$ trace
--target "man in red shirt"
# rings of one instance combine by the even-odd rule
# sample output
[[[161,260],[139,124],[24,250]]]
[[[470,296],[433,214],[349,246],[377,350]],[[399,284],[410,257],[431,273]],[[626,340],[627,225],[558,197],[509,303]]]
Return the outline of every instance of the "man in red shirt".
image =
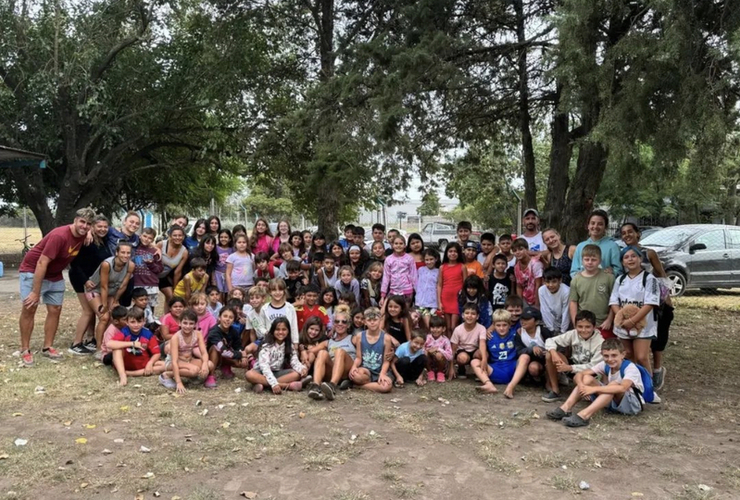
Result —
[[[21,337],[21,349],[23,362],[27,366],[32,366],[34,362],[30,349],[30,341],[33,330],[36,310],[41,301],[47,306],[47,315],[44,327],[45,337],[42,351],[42,355],[51,359],[59,359],[63,356],[52,347],[57,330],[63,302],[65,287],[62,272],[77,255],[85,240],[95,215],[93,209],[86,208],[78,210],[73,223],[55,229],[50,232],[26,254],[19,269],[20,293],[23,304],[19,322]]]

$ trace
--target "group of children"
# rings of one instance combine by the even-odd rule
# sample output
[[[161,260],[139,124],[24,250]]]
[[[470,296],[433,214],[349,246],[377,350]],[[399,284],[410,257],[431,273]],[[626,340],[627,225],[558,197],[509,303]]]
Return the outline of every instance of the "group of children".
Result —
[[[268,389],[275,394],[306,389],[312,399],[334,400],[338,391],[352,386],[383,393],[410,383],[421,385],[466,377],[470,371],[479,380],[481,393],[497,393],[496,385],[505,385],[504,396],[512,399],[517,385],[527,378],[546,387],[545,402],[562,401],[561,386],[575,384],[571,397],[547,415],[571,426],[587,425],[596,410],[607,407],[625,414],[639,413],[643,402],[657,401],[650,369],[650,339],[655,336],[655,309],[662,303],[659,282],[641,267],[645,250],[636,245],[627,246],[620,255],[625,274],[618,277],[600,268],[600,246],[588,244],[581,249],[582,269],[567,286],[558,267],[545,267],[525,239],[482,234],[480,243],[470,240],[471,225],[462,221],[458,226],[458,241],[446,245],[442,258],[415,233],[405,239],[397,232],[386,240],[385,228],[378,223],[372,227],[373,242],[365,245],[363,228],[347,226],[344,239],[327,245],[323,236],[294,234],[283,220],[272,237],[266,221],[258,221],[250,237],[220,229],[213,261],[198,254],[189,260],[190,270],[176,284],[160,321],[154,320],[151,289],[135,287],[132,307],[113,306],[98,345],[103,362],[116,368],[121,386],[132,376],[158,375],[163,386],[184,393],[186,379],[201,379],[207,388],[217,386],[216,374],[222,379],[234,378],[233,368],[243,369],[255,393]],[[124,243],[108,265],[107,276],[134,274],[140,264],[130,261],[131,250]],[[573,405],[589,395],[593,403],[574,415]],[[99,303],[125,285],[125,277],[113,279],[119,288],[98,299]]]

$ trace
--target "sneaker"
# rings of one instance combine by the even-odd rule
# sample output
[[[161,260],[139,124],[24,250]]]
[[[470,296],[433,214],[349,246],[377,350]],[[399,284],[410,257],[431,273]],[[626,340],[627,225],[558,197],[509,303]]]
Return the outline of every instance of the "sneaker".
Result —
[[[560,401],[563,399],[561,395],[551,390],[547,393],[547,394],[541,397],[541,400],[545,402],[551,403],[552,402]]]
[[[215,388],[217,387],[217,383],[215,378],[213,375],[209,375],[206,379],[204,385],[207,388]]]
[[[93,357],[98,361],[102,362],[104,357],[104,356],[101,350],[98,350],[94,352]]]
[[[457,372],[457,378],[462,379],[466,379],[467,377],[466,369],[464,365],[458,365]]]
[[[665,381],[666,368],[663,367],[657,371],[653,371],[653,382],[654,390],[660,390],[663,388]]]
[[[97,343],[94,338],[82,343],[83,345],[88,351],[92,352],[95,352],[97,349]]]
[[[30,350],[27,350],[22,353],[22,360],[24,365],[29,367],[34,365],[34,359],[32,354]]]
[[[323,382],[320,387],[321,391],[327,400],[331,401],[335,399],[336,391],[336,387],[333,383],[329,382]]]
[[[552,420],[559,421],[567,417],[569,417],[573,414],[570,412],[566,412],[559,407],[553,410],[547,411],[546,414],[547,417]]]
[[[164,376],[164,374],[160,374],[158,379],[159,383],[165,387],[165,388],[173,390],[177,388],[177,386],[176,382],[172,379]]]
[[[663,402],[657,393],[654,393],[654,396],[653,401],[650,402],[650,404],[660,404]]]
[[[231,379],[235,376],[232,370],[230,365],[222,365],[221,368],[222,378],[227,379]]]
[[[318,384],[312,383],[309,388],[308,393],[308,397],[315,400],[323,400],[324,398],[324,394],[322,393],[320,388]]]
[[[303,386],[301,382],[299,381],[295,381],[297,382],[292,382],[288,384],[287,390],[297,392],[302,390]]]
[[[46,348],[42,349],[42,356],[46,357],[52,360],[61,360],[64,356],[52,347],[48,347],[50,348]]]
[[[434,371],[428,371],[427,376],[427,380],[431,382],[436,380],[436,376]]]
[[[301,381],[302,388],[306,388],[308,385],[312,384],[313,380],[313,379],[312,375],[307,375],[309,376],[304,377]]]
[[[73,355],[81,356],[93,354],[86,346],[81,343],[74,344],[69,348],[68,348],[67,352]]]
[[[264,389],[264,386],[261,384],[254,384],[252,387],[252,391],[257,394],[262,393]]]
[[[339,390],[344,391],[349,389],[353,387],[353,382],[349,379],[345,379],[340,382],[340,383],[338,387]]]
[[[446,381],[446,378],[444,372],[441,371],[437,373],[436,380],[438,383],[442,383]]]

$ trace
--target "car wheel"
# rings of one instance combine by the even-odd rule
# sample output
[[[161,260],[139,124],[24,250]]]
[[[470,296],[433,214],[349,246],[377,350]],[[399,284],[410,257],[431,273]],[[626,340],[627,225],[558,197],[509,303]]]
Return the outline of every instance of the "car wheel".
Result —
[[[667,273],[667,277],[671,283],[670,294],[674,297],[680,297],[685,293],[686,289],[687,282],[686,278],[682,272],[675,270],[668,270]]]

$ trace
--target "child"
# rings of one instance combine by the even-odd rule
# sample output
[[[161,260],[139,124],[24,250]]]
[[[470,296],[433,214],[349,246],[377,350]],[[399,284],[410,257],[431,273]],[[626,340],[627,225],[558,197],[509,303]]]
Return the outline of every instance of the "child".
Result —
[[[481,359],[474,359],[471,364],[476,375],[483,385],[477,388],[479,391],[490,394],[498,392],[494,384],[508,384],[505,393],[508,398],[513,397],[513,389],[508,386],[512,381],[517,367],[517,355],[515,345],[516,331],[512,330],[510,326],[513,319],[508,311],[500,309],[493,313],[494,333],[481,350]]]
[[[352,292],[345,292],[339,294],[337,298],[337,306],[341,305],[346,306],[347,311],[350,311],[358,306],[355,296]]]
[[[383,264],[379,262],[373,262],[368,267],[360,283],[361,297],[361,305],[363,308],[378,307],[381,296],[381,282],[383,275]]]
[[[463,309],[463,323],[454,329],[450,340],[451,344],[451,351],[455,353],[455,361],[457,365],[457,376],[460,378],[466,378],[466,366],[471,364],[471,361],[476,357],[481,358],[481,353],[485,350],[486,342],[486,329],[478,323],[478,309],[476,305],[472,304],[466,304]],[[455,374],[451,363],[448,375],[449,378],[454,378]]]
[[[271,261],[267,253],[261,252],[255,255],[255,277],[263,277],[269,279],[267,280],[274,278],[276,274],[275,263]]]
[[[350,331],[350,335],[354,335],[361,332],[365,326],[364,315],[364,311],[361,307],[357,307],[351,311],[351,318],[352,322]]]
[[[373,242],[369,248],[370,257],[370,261],[377,262],[383,264],[386,259],[386,250],[384,242],[379,242],[375,241],[377,242]]]
[[[189,307],[197,316],[197,321],[196,330],[201,331],[201,336],[205,339],[210,329],[216,325],[217,321],[207,309],[207,298],[205,294],[200,292],[196,292],[191,297],[188,303]],[[182,315],[180,318],[180,325],[182,325]],[[206,351],[198,351],[202,353]]]
[[[254,286],[248,291],[249,303],[243,306],[243,310],[246,320],[245,332],[248,336],[242,335],[242,344],[247,346],[244,351],[249,355],[256,355],[258,348],[268,331],[270,326],[269,321],[263,310],[264,303],[267,296],[266,291],[260,287]]]
[[[575,379],[576,386],[567,400],[560,407],[546,413],[548,418],[558,421],[562,420],[567,427],[581,427],[589,425],[591,418],[600,410],[606,408],[610,411],[627,415],[638,415],[642,410],[643,394],[650,399],[646,391],[645,378],[637,365],[625,359],[625,351],[624,346],[618,338],[605,339],[600,349],[603,360],[592,367],[576,374]],[[591,401],[588,406],[576,414],[570,412],[579,400],[589,397]],[[599,382],[597,376],[606,376],[606,383]]]
[[[323,267],[316,274],[316,280],[321,289],[330,288],[334,287],[339,278],[339,274],[335,259],[332,254],[325,254],[323,262]]]
[[[471,222],[467,221],[460,221],[457,225],[456,233],[457,235],[457,242],[461,248],[466,248],[468,242],[472,231],[472,226]],[[473,242],[476,246],[476,254],[478,250],[478,245]]]
[[[221,290],[215,286],[209,286],[206,290],[207,297],[208,301],[207,308],[210,314],[217,320],[219,312],[223,306],[220,301],[221,297]]]
[[[192,270],[185,275],[180,282],[177,283],[173,292],[174,296],[182,298],[187,302],[190,300],[191,294],[205,290],[209,277],[206,271],[206,261],[200,258],[193,258],[190,263]]]
[[[553,336],[551,331],[541,325],[542,317],[540,311],[533,307],[527,307],[523,312],[520,319],[521,327],[515,339],[515,345],[517,352],[517,362],[515,374],[504,394],[509,398],[513,398],[513,391],[520,381],[528,374],[536,381],[540,381],[545,369],[546,359],[545,341]]]
[[[133,261],[135,265],[133,276],[134,287],[140,287],[146,290],[149,297],[149,304],[153,310],[157,305],[159,290],[159,279],[158,275],[163,271],[163,265],[161,257],[153,243],[156,237],[156,231],[149,227],[143,229],[139,239],[139,244],[134,251]]]
[[[120,305],[113,308],[111,312],[111,323],[104,332],[100,348],[97,352],[100,353],[99,359],[105,366],[112,366],[113,360],[113,356],[111,350],[108,346],[108,342],[116,335],[121,333],[121,331],[126,325],[126,318],[128,314],[128,310],[123,306]]]
[[[195,357],[193,353],[196,348],[201,353],[206,353],[206,347],[203,335],[196,331],[197,315],[193,310],[185,310],[180,318],[180,329],[177,334],[173,336],[169,344],[170,350],[165,361],[165,370],[159,377],[159,383],[169,389],[174,389],[180,394],[185,394],[185,388],[182,382],[182,377],[195,378],[202,380],[206,379],[212,368],[209,360]]]
[[[226,270],[228,257],[234,252],[233,245],[233,240],[231,232],[227,229],[222,229],[218,234],[218,244],[216,248],[216,251],[218,255],[218,260],[215,268],[213,280],[218,291],[225,297],[229,290],[226,280]]]
[[[584,269],[582,258],[582,251],[588,245],[595,245],[599,247],[600,251],[602,268],[608,273],[617,276],[621,274],[622,270],[619,247],[613,239],[605,234],[609,224],[607,213],[603,210],[598,209],[591,212],[589,216],[587,226],[589,237],[586,241],[579,243],[573,256],[570,273],[572,277]]]
[[[466,304],[474,304],[478,309],[479,314],[478,318],[478,322],[482,325],[490,332],[493,330],[492,326],[491,313],[492,315],[491,305],[485,293],[484,284],[482,279],[476,275],[469,275],[466,279],[463,287],[458,294],[458,302],[460,314]]]
[[[578,312],[582,310],[592,311],[596,315],[597,327],[604,338],[613,338],[612,325],[614,314],[610,308],[609,301],[614,285],[615,277],[600,268],[601,256],[601,249],[595,245],[586,245],[582,251],[583,270],[574,276],[570,284],[569,307],[570,317],[573,323]]]
[[[369,262],[369,255],[365,252],[357,245],[352,245],[348,251],[348,260],[347,264],[352,270],[356,279],[361,279],[363,274],[364,273]],[[340,274],[340,280],[341,278],[341,272]]]
[[[312,254],[311,261],[312,265],[310,269],[304,272],[306,279],[305,283],[309,284],[317,282],[317,277],[319,272],[322,268],[325,257],[325,253],[322,251],[318,251]]]
[[[356,358],[356,350],[352,336],[349,331],[349,316],[343,312],[337,312],[334,319],[335,326],[332,337],[328,339],[327,349],[318,352],[314,363],[313,382],[309,387],[308,394],[309,398],[317,400],[325,398],[330,401],[335,399],[337,387],[342,381],[348,381],[349,373]],[[324,381],[324,377],[328,371],[331,377],[328,382]]]
[[[280,264],[278,269],[277,276],[285,280],[288,276],[287,268],[288,262],[294,261],[298,262],[300,268],[300,258],[294,254],[294,247],[290,244],[281,244],[279,248],[279,252],[282,260]]]
[[[414,259],[417,270],[425,266],[424,260],[425,250],[423,239],[418,233],[413,233],[408,236],[407,242],[406,251]]]
[[[286,263],[286,269],[287,277],[283,279],[286,285],[287,301],[292,304],[295,303],[299,296],[299,289],[304,284],[302,275],[301,274],[301,263],[295,260],[291,260]]]
[[[478,248],[478,244],[473,241],[467,241],[463,249],[464,264],[468,276],[477,276],[482,279],[485,277],[481,263],[477,260]]]
[[[155,318],[152,307],[150,305],[150,296],[145,288],[141,287],[138,287],[133,289],[131,296],[132,298],[132,303],[130,307],[137,307],[143,310],[145,315],[145,327],[153,332],[157,337],[161,323]]]
[[[555,336],[568,330],[570,325],[569,306],[570,287],[562,283],[562,273],[558,268],[548,267],[543,273],[543,277],[544,285],[540,287],[538,291],[540,307],[544,324]]]
[[[542,279],[543,267],[539,259],[532,258],[529,253],[529,243],[523,238],[517,238],[512,245],[512,249],[517,260],[514,266],[514,270],[516,293],[524,300],[526,304],[539,308],[539,299],[537,291],[542,284]]]
[[[239,287],[235,287],[228,293],[227,298],[227,304],[229,300],[235,299],[240,301],[243,302],[245,301],[245,293],[243,289]]]
[[[510,328],[515,334],[521,328],[520,319],[524,306],[522,298],[517,295],[512,295],[507,298],[505,305],[505,310],[510,313],[511,323]]]
[[[308,368],[300,362],[295,350],[292,346],[289,338],[292,327],[286,318],[280,317],[273,322],[260,348],[256,367],[246,372],[246,380],[252,384],[254,393],[261,393],[268,384],[272,389],[273,394],[281,394],[283,390],[300,391],[304,385],[299,381],[308,374]]]
[[[394,348],[401,344],[410,341],[411,329],[411,321],[405,297],[398,295],[391,295],[387,300],[384,307],[385,311],[382,318],[382,329],[390,335],[394,341]]]
[[[314,363],[319,352],[326,349],[328,343],[324,323],[317,317],[310,317],[304,324],[300,334],[299,349],[301,363],[310,371]]]
[[[249,249],[248,239],[245,235],[235,236],[235,252],[228,256],[226,260],[226,267],[225,276],[227,288],[229,292],[237,287],[251,287],[254,283],[254,258]]]
[[[168,302],[169,312],[162,317],[160,321],[161,322],[160,333],[163,341],[169,341],[174,334],[179,330],[180,317],[186,306],[184,299],[180,297],[174,297]]]
[[[112,362],[119,376],[119,386],[127,386],[127,377],[158,375],[164,371],[165,365],[160,359],[160,353],[159,344],[151,332],[144,327],[144,314],[142,310],[137,308],[133,308],[126,314],[126,325],[107,342],[107,346],[112,352]]]
[[[356,387],[380,393],[389,393],[392,389],[392,379],[389,373],[390,361],[394,352],[391,337],[380,329],[380,310],[376,308],[367,308],[364,313],[366,328],[361,334],[353,337],[353,341],[356,351],[356,358],[348,375]]]
[[[506,257],[499,253],[493,257],[492,263],[493,269],[488,281],[488,288],[491,298],[491,302],[493,311],[505,308],[505,303],[507,299],[511,294],[513,287]]]
[[[371,232],[373,241],[369,244],[365,245],[365,252],[372,253],[371,247],[376,243],[378,243],[383,246],[383,253],[387,249],[391,249],[393,241],[389,239],[388,243],[385,241],[386,229],[385,224],[377,223],[372,225]]]
[[[660,290],[658,282],[652,274],[648,273],[642,268],[643,250],[636,246],[628,246],[622,250],[620,255],[622,264],[626,273],[617,279],[611,294],[609,304],[615,316],[627,305],[632,305],[639,308],[635,314],[625,319],[619,315],[620,323],[615,318],[614,327],[614,332],[623,342],[627,358],[640,364],[651,373],[650,354],[651,340],[657,337],[657,324],[654,312],[656,307],[660,306]]]
[[[406,253],[406,244],[403,238],[399,236],[393,239],[393,253],[387,257],[384,263],[381,287],[381,302],[383,302],[388,295],[398,295],[403,296],[409,303],[411,299],[417,284],[417,271],[415,262],[412,256]]]
[[[403,388],[406,380],[414,380],[417,386],[422,386],[427,383],[423,376],[427,361],[424,348],[426,338],[423,332],[419,330],[414,330],[411,334],[411,339],[396,348],[394,359],[391,366],[395,377],[394,387]]]
[[[441,383],[446,381],[445,375],[448,371],[452,357],[452,351],[449,338],[445,334],[445,320],[437,315],[431,317],[430,322],[430,334],[427,335],[424,347],[427,357],[427,380]]]
[[[549,390],[541,399],[546,402],[552,402],[561,400],[559,388],[559,374],[564,374],[570,377],[579,372],[590,369],[602,360],[601,347],[604,340],[600,334],[595,333],[596,321],[595,315],[591,311],[583,310],[576,315],[575,329],[550,338],[545,341],[546,357],[546,367]],[[570,354],[569,359],[557,349],[567,349]]]
[[[440,268],[439,277],[437,284],[437,294],[438,312],[444,314],[447,326],[447,334],[453,332],[457,325],[459,318],[459,307],[457,299],[459,293],[467,276],[467,272],[461,261],[462,253],[460,245],[455,242],[447,244],[444,254],[443,263]]]
[[[507,234],[502,234],[504,235],[499,236],[499,243],[498,241],[499,252],[506,257],[508,264],[508,268],[512,268],[516,262],[516,257],[512,251],[512,245],[513,241],[511,235]]]
[[[360,303],[360,288],[357,279],[355,279],[353,269],[349,266],[342,266],[339,271],[339,279],[336,283],[334,288],[336,289],[338,294],[346,292],[351,292],[355,297],[357,305]]]
[[[272,245],[273,237],[267,221],[262,218],[256,219],[256,221],[251,234],[251,244],[248,243],[247,251],[258,253],[264,252],[269,253]],[[234,229],[234,236],[235,246],[237,241],[236,226]],[[246,237],[246,230],[244,235]]]
[[[334,313],[334,309],[337,304],[337,298],[336,291],[333,287],[329,287],[322,290],[320,294],[319,305],[324,308],[329,319],[329,323],[327,324],[327,328],[330,329],[332,328],[332,321]]]
[[[318,318],[324,326],[328,325],[329,319],[324,308],[317,304],[319,293],[319,288],[315,285],[311,284],[302,289],[303,300],[295,303],[294,306],[295,307],[299,330],[302,330],[304,325],[309,318],[314,317]]]
[[[291,342],[296,350],[299,342],[299,334],[297,316],[294,306],[286,301],[286,285],[284,281],[278,277],[269,282],[268,288],[270,296],[270,303],[264,306],[264,312],[270,326],[278,318],[283,317],[287,319],[290,326]]]
[[[217,385],[215,377],[215,368],[220,367],[224,378],[234,378],[232,367],[247,368],[247,361],[243,351],[239,333],[233,326],[236,316],[235,311],[228,307],[223,307],[219,314],[218,324],[208,332],[207,343],[208,356],[210,360],[210,372],[204,384],[206,388],[215,388]]]
[[[430,318],[436,316],[438,307],[436,290],[440,272],[439,267],[439,255],[435,250],[430,248],[425,250],[423,254],[424,263],[423,267],[418,268],[417,288],[415,298],[415,305],[425,329],[429,329],[430,325]]]
[[[477,259],[482,267],[484,276],[488,276],[492,273],[493,267],[493,257],[497,254],[493,251],[496,247],[494,234],[489,232],[481,234],[480,243],[481,252],[477,255]]]

